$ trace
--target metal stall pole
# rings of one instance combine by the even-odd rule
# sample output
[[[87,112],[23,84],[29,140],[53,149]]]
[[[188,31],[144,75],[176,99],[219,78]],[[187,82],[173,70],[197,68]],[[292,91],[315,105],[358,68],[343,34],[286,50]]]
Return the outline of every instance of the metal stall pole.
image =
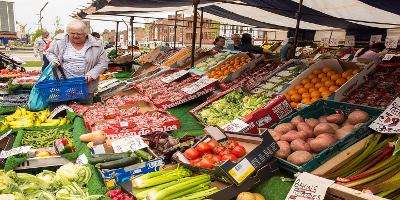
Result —
[[[133,34],[133,23],[134,17],[131,17],[130,20],[131,36],[131,45],[132,59],[133,57],[133,53],[134,47],[133,42],[134,44],[133,37],[134,39]]]
[[[204,22],[203,11],[204,11],[202,6],[201,11],[200,26],[200,46],[199,44],[200,48],[202,46],[203,32],[203,26]]]
[[[197,24],[197,15],[198,5],[200,1],[201,0],[194,0],[192,1],[194,6],[193,11],[194,20],[193,21],[193,32],[192,43],[191,60],[191,65],[192,69],[194,67],[195,51],[196,36]]]
[[[294,44],[294,48],[295,50],[294,50],[292,55],[290,56],[294,58],[296,50],[297,46],[299,30],[300,21],[301,19],[301,15],[303,0],[300,0],[298,8],[298,12],[297,10],[296,15],[297,20],[295,33]]]
[[[119,29],[118,31],[119,25],[119,21],[117,21],[116,24],[116,33],[115,44],[116,54],[118,57],[118,42],[119,32],[118,34]]]
[[[176,46],[177,32],[177,23],[178,19],[176,18],[178,18],[177,13],[178,15],[178,11],[176,11],[175,14],[174,30],[174,42],[173,47],[175,50]]]

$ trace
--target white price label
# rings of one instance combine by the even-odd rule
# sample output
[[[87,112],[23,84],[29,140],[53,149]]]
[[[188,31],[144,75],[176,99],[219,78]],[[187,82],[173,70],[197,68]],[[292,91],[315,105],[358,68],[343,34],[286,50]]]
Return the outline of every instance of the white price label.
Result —
[[[53,119],[56,115],[63,111],[67,110],[71,112],[73,112],[73,109],[68,106],[64,105],[59,105],[61,106],[56,107],[51,113],[49,117],[49,119]]]
[[[182,70],[177,72],[176,72],[160,80],[165,83],[170,83],[184,76],[190,72],[186,70]]]
[[[334,181],[326,179],[310,174],[306,172],[304,172],[298,176],[295,181],[291,189],[285,199],[286,200],[320,200],[324,199],[327,190],[329,186],[331,186],[334,182]]]
[[[81,165],[83,165],[88,164],[88,160],[85,154],[83,154],[79,156],[76,161],[76,164]]]
[[[339,46],[339,39],[337,38],[331,38],[329,42],[329,46]]]
[[[184,92],[191,95],[199,91],[205,87],[217,81],[216,79],[205,77],[207,76],[204,76],[197,81],[188,86],[181,89]]]
[[[124,121],[122,122],[120,122],[120,127],[128,127],[129,125],[129,123]]]
[[[355,36],[353,35],[347,35],[349,36],[345,36],[345,46],[346,46],[350,47],[355,46]]]
[[[10,130],[8,131],[2,135],[0,137],[0,141],[6,137],[13,132],[11,131],[13,130]]]
[[[121,153],[130,151],[134,151],[148,147],[148,146],[143,140],[140,136],[138,136],[134,135],[136,136],[131,136],[124,138],[111,142],[111,144],[115,153]]]
[[[369,125],[370,128],[380,133],[395,134],[396,134],[400,133],[400,99],[398,96],[385,110],[378,118]]]
[[[250,125],[245,122],[239,119],[235,119],[233,120],[229,123],[223,126],[222,129],[226,131],[234,132],[238,133],[244,130],[248,127],[250,127],[248,126]]]
[[[227,172],[239,183],[243,182],[246,178],[252,174],[255,170],[254,166],[249,162],[247,158],[245,158],[237,164],[230,170]]]
[[[398,45],[398,43],[399,37],[397,36],[387,36],[385,40],[385,44],[386,48],[392,49],[396,49]]]
[[[313,59],[314,61],[318,59],[318,58],[322,56],[322,54],[318,53],[318,55],[317,53]]]
[[[31,148],[31,146],[22,146],[20,147],[14,148],[9,150],[0,152],[0,158],[8,158],[10,156],[21,154],[23,154],[28,153],[28,152]]]
[[[392,59],[395,55],[396,54],[386,54],[382,60],[384,61],[388,61]]]
[[[330,42],[330,39],[328,38],[321,38],[321,42],[323,46],[329,46]]]
[[[375,43],[381,42],[382,36],[383,35],[371,35],[370,41],[370,45],[374,44]]]
[[[343,60],[347,60],[352,54],[348,54],[344,55],[341,59]]]

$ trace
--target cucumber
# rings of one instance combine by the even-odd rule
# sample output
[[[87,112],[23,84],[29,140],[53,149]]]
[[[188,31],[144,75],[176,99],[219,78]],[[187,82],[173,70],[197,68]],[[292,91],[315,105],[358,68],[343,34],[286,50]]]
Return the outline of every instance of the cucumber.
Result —
[[[129,157],[131,153],[125,152],[127,153],[123,153],[111,154],[105,155],[93,158],[89,158],[88,161],[90,164],[95,165],[99,163],[102,163],[117,160],[124,158],[125,158]]]
[[[152,159],[152,155],[151,155],[145,151],[143,150],[136,150],[134,153],[142,159],[144,160],[142,161],[148,161]]]
[[[95,166],[101,169],[113,169],[120,168],[134,164],[138,163],[139,162],[139,158],[133,155],[130,157],[124,158],[117,160],[107,162],[103,163],[99,163]]]

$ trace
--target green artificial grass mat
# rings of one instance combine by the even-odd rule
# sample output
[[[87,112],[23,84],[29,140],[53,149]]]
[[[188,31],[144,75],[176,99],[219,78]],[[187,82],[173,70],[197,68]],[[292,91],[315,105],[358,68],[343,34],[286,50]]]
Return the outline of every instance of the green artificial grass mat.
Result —
[[[14,106],[10,107],[0,107],[0,115],[12,114],[16,111],[16,107]]]
[[[294,182],[290,181],[284,181],[280,178],[282,177],[289,178],[290,176],[284,173],[280,173],[262,182],[252,189],[252,192],[256,192],[261,194],[268,200],[281,200],[285,199],[291,188]]]
[[[204,129],[204,126],[200,124],[198,120],[189,113],[191,109],[192,109],[204,102],[207,99],[204,97],[197,99],[167,110],[174,116],[178,118],[180,123],[180,128],[177,130],[169,132],[171,136],[179,138],[183,137],[187,135],[195,136],[199,136],[205,133],[203,129]]]
[[[25,63],[20,66],[25,67],[40,67],[42,66],[42,62],[40,61],[26,61]]]

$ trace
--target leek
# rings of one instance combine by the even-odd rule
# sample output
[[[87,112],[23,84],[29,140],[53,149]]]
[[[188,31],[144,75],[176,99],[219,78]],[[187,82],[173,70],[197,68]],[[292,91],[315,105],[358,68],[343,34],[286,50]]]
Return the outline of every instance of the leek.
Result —
[[[172,186],[181,182],[183,182],[191,178],[192,177],[188,177],[180,179],[179,180],[166,183],[145,189],[144,190],[139,192],[136,194],[135,195],[136,198],[141,199],[145,199],[147,196],[149,192],[156,192],[160,191],[165,188]]]
[[[138,179],[140,178],[134,179],[132,180],[132,184],[134,188],[144,188],[158,185],[176,180],[180,179],[181,178],[187,177],[192,175],[192,173],[190,170],[183,168],[178,168],[162,175],[156,176],[152,178],[146,179],[147,178]]]
[[[210,176],[206,174],[201,174],[203,175],[196,176],[185,181],[174,185],[157,192],[149,192],[148,197],[147,195],[147,200],[162,200],[175,193],[186,190],[191,189],[191,188],[199,185],[200,184],[205,183],[210,181]]]

